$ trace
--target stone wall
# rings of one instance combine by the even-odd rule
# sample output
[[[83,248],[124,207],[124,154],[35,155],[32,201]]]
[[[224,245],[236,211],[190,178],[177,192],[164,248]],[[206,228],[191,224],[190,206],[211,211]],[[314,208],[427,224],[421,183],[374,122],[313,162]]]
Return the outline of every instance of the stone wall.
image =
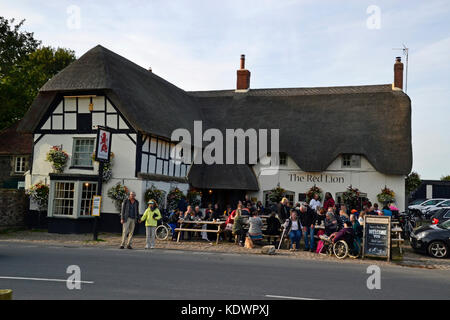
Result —
[[[28,210],[29,202],[28,198],[23,190],[9,189],[0,189],[0,227],[23,226],[25,225],[25,216]]]

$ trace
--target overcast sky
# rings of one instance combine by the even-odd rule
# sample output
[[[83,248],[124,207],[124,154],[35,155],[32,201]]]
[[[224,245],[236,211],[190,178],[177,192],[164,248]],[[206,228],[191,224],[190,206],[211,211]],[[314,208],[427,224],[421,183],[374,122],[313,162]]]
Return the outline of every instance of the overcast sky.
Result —
[[[432,1],[368,1],[360,0],[346,1],[280,0],[230,1],[198,0],[126,1],[44,1],[0,0],[0,15],[7,18],[26,19],[25,29],[34,33],[46,45],[74,49],[78,58],[98,43],[146,68],[151,67],[155,73],[185,90],[233,89],[235,85],[240,54],[246,54],[246,67],[252,72],[250,88],[331,86],[384,84],[393,82],[393,64],[396,56],[402,55],[402,51],[392,50],[405,44],[409,48],[408,93],[412,101],[413,170],[418,171],[423,179],[437,179],[450,173],[450,0]]]

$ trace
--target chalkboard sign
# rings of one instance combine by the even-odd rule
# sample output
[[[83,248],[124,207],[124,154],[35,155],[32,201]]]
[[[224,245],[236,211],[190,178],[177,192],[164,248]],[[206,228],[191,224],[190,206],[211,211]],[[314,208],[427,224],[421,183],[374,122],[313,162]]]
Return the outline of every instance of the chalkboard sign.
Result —
[[[364,236],[363,257],[368,256],[386,258],[389,262],[390,258],[391,227],[390,220],[391,218],[387,216],[365,216],[364,221]]]

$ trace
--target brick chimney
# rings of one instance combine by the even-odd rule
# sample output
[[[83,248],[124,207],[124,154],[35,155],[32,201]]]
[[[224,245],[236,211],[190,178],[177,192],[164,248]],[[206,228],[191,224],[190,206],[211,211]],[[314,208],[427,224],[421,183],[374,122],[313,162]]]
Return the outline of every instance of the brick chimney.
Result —
[[[393,86],[396,88],[403,89],[403,74],[404,66],[402,62],[401,61],[401,57],[396,57],[396,60],[394,66],[394,82]]]
[[[250,71],[245,69],[245,55],[242,54],[241,57],[240,64],[240,68],[237,72],[237,85],[236,90],[242,90],[246,91],[249,89],[250,81]]]

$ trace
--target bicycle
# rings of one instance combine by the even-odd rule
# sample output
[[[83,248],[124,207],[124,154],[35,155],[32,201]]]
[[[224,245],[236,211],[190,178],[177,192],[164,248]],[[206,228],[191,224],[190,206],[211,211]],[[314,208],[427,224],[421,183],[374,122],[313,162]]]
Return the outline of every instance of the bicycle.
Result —
[[[400,227],[402,228],[402,235],[403,239],[408,239],[409,241],[411,233],[413,233],[415,225],[416,225],[416,221],[413,215],[414,214],[402,212],[399,216]]]
[[[166,240],[170,238],[171,240],[173,233],[172,229],[167,223],[163,223],[156,228],[156,237],[157,239],[162,241]]]

